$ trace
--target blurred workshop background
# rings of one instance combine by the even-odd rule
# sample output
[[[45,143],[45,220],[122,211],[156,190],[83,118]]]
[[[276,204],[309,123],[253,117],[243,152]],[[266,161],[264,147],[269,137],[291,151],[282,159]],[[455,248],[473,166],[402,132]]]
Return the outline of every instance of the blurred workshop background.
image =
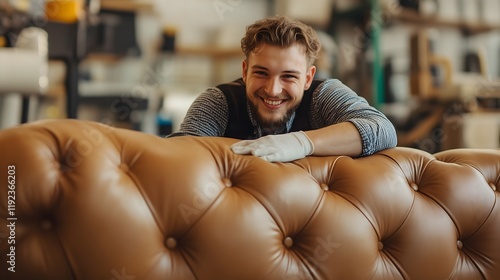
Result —
[[[311,25],[318,31],[324,49],[316,64],[318,68],[317,78],[338,78],[387,115],[397,128],[399,146],[413,147],[432,152],[461,147],[482,148],[500,148],[500,0],[234,0],[0,0],[0,129],[42,119],[61,118],[86,119],[163,136],[178,129],[187,109],[196,96],[209,87],[240,77],[243,56],[239,45],[246,26],[258,19],[277,14],[293,17]]]

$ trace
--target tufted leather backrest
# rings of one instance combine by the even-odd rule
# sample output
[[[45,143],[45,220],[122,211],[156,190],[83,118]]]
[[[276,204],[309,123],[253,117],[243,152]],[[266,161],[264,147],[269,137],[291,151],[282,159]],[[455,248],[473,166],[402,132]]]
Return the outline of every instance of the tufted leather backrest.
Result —
[[[500,216],[499,199],[500,150],[451,150],[434,155],[408,148],[393,148],[365,158],[333,157],[310,157],[291,163],[269,163],[255,157],[235,155],[227,148],[236,140],[224,138],[179,137],[166,139],[133,131],[113,128],[96,123],[76,120],[57,120],[36,122],[0,132],[0,252],[0,279],[137,279],[464,279],[498,279],[500,275]],[[7,194],[11,185],[15,186],[15,208],[9,208]],[[8,263],[11,246],[15,246],[15,272],[8,271],[13,263]],[[15,166],[15,182],[6,185],[9,166]],[[14,221],[15,231],[8,227]]]

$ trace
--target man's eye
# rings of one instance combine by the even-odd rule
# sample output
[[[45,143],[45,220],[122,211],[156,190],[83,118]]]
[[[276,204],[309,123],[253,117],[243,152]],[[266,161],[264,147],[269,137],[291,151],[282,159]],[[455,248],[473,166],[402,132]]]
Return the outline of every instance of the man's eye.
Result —
[[[268,74],[266,72],[262,71],[257,71],[253,73],[260,76],[265,76]]]
[[[297,79],[297,77],[293,75],[284,75],[283,78],[288,79]]]

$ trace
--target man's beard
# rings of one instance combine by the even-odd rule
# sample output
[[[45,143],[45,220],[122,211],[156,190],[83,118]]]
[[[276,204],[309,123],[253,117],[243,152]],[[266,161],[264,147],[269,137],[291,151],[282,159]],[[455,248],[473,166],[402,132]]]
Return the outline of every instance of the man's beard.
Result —
[[[266,119],[264,118],[259,114],[257,105],[253,103],[253,102],[249,100],[249,106],[253,116],[255,117],[258,123],[263,130],[266,130],[276,132],[280,132],[286,125],[286,124],[290,119],[295,111],[298,107],[300,103],[293,107],[288,109],[285,114],[284,116],[279,119]]]

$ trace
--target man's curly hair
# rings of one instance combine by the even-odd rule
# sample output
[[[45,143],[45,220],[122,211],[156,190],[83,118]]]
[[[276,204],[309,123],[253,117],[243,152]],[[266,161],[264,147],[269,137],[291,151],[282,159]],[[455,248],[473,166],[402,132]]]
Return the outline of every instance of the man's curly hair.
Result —
[[[305,48],[308,65],[312,66],[318,56],[321,46],[316,31],[311,27],[299,21],[283,16],[275,16],[257,21],[251,25],[247,26],[246,30],[246,34],[241,41],[241,48],[246,58],[248,59],[250,53],[262,44],[266,44],[281,47],[289,47],[296,43],[302,44]]]

